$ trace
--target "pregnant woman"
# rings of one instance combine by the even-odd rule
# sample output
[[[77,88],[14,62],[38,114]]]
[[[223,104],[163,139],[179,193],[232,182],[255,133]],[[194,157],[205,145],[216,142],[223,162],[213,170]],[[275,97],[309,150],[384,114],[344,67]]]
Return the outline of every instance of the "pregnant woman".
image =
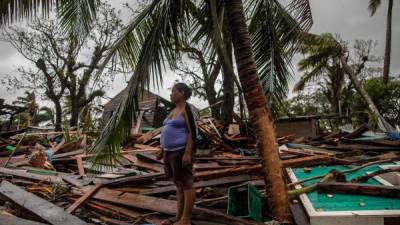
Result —
[[[170,97],[172,102],[175,104],[175,107],[164,121],[160,139],[162,151],[158,158],[164,158],[165,173],[168,179],[172,179],[176,186],[177,210],[176,219],[176,223],[171,220],[165,220],[161,223],[164,225],[174,224],[179,225],[187,225],[191,224],[191,219],[192,211],[195,199],[195,190],[193,186],[193,158],[196,147],[196,131],[194,118],[190,106],[186,101],[190,98],[192,90],[185,84],[183,83],[178,83],[173,86]]]

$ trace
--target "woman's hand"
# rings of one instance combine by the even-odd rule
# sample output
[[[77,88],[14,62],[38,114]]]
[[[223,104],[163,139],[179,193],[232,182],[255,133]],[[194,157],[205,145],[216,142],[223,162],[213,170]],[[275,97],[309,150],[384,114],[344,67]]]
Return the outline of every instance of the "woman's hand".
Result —
[[[191,155],[186,153],[184,153],[182,161],[183,166],[187,166],[191,164]]]
[[[163,158],[163,154],[164,156],[163,151],[162,149],[157,153],[156,158],[158,160],[164,159]]]

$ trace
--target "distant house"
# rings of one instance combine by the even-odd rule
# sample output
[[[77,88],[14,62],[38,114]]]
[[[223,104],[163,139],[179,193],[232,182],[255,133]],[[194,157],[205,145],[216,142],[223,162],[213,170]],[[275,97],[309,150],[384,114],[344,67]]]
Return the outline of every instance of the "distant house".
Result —
[[[314,137],[318,135],[318,120],[319,118],[315,116],[297,116],[295,117],[283,117],[279,119],[275,122],[276,130],[278,136],[284,136],[294,134],[297,136],[302,137],[302,136],[307,137]]]
[[[163,121],[166,117],[174,105],[169,101],[149,91],[145,90],[143,96],[139,101],[139,110],[143,112],[143,116],[140,125],[140,129],[147,127],[157,128],[162,126]],[[105,104],[102,119],[103,124],[105,125],[115,111],[119,104],[122,100],[128,93],[126,88]],[[194,111],[198,111],[192,104],[191,106]],[[134,128],[136,124],[132,124],[132,128]],[[138,117],[140,114],[138,112]]]
[[[162,126],[162,123],[168,113],[170,108],[173,107],[173,104],[167,100],[149,91],[145,90],[143,96],[139,101],[139,110],[143,112],[143,116],[141,120],[140,128],[149,127],[154,127],[156,128]],[[107,103],[105,104],[103,113],[102,118],[102,122],[104,126],[111,117],[115,111],[119,104],[128,93],[127,89],[125,88]],[[131,126],[134,127],[134,124]]]

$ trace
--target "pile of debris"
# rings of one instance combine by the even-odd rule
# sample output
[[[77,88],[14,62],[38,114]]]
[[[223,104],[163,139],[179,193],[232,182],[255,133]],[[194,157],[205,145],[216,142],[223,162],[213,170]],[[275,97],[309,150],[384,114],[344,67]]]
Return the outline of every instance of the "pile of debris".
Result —
[[[77,132],[59,133],[25,134],[23,130],[12,132],[0,133],[0,175],[2,181],[0,187],[0,221],[9,221],[13,224],[118,224],[159,224],[164,219],[172,217],[176,214],[175,186],[172,182],[164,179],[163,161],[157,159],[156,155],[160,151],[159,140],[161,127],[142,134],[136,134],[122,148],[119,159],[111,165],[93,166],[90,159],[94,156],[85,153],[91,142],[91,137]],[[198,123],[199,134],[198,145],[194,167],[195,171],[196,202],[193,217],[193,224],[258,224],[262,222],[253,217],[250,221],[245,214],[252,210],[248,205],[244,214],[234,215],[227,209],[232,197],[228,195],[228,189],[248,185],[257,189],[265,195],[265,184],[262,175],[262,161],[257,152],[255,139],[248,127],[243,124],[232,124],[225,130],[217,120],[210,118],[202,118]],[[313,179],[292,181],[291,169],[298,168],[305,172],[315,170],[312,166],[331,165],[345,165],[352,168],[365,167],[379,163],[395,161],[399,158],[397,153],[400,149],[400,142],[389,140],[384,136],[362,137],[368,129],[365,125],[351,132],[335,132],[314,138],[296,137],[292,135],[278,138],[280,155],[286,172],[292,212],[295,224],[310,224],[298,198],[299,193],[292,194],[300,189],[301,194],[317,189],[330,191],[343,190],[343,183],[329,183],[319,182],[313,186],[313,190],[302,190],[303,185]],[[261,210],[264,221],[271,221],[267,210]],[[389,193],[384,195],[392,195],[397,189]],[[355,189],[360,192],[365,189]]]

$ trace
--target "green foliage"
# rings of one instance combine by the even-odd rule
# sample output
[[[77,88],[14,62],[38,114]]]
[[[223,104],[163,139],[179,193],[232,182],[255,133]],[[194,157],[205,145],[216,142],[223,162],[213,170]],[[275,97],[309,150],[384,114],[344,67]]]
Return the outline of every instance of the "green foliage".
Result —
[[[299,94],[292,98],[288,101],[289,105],[287,112],[287,115],[305,116],[310,115],[322,115],[329,114],[330,112],[330,104],[328,100],[324,94],[321,90],[319,90],[312,93],[308,93],[304,94],[304,93]]]
[[[400,124],[400,82],[395,80],[386,85],[383,82],[381,78],[369,78],[363,84],[366,91],[370,96],[378,109],[384,118],[391,124]],[[351,109],[353,113],[354,122],[357,124],[368,121],[373,124],[373,120],[368,112],[368,108],[366,104],[361,97],[354,92],[349,102],[351,103]]]
[[[221,28],[218,23],[223,13],[223,4],[219,1],[200,1],[196,6],[192,1],[178,0],[154,0],[120,32],[120,37],[115,41],[99,71],[98,76],[111,59],[118,58],[127,69],[135,69],[128,86],[129,94],[120,105],[96,142],[92,152],[97,153],[104,152],[103,156],[111,163],[118,153],[123,140],[129,133],[131,121],[137,109],[137,100],[144,88],[148,87],[152,80],[157,86],[162,80],[162,75],[166,64],[173,64],[178,55],[176,46],[180,44],[184,30],[192,30],[193,26],[192,16],[202,23],[202,27],[206,27],[205,35],[216,41],[211,45],[214,50],[222,46],[221,42],[215,45],[217,39],[221,40]],[[259,73],[267,95],[276,102],[283,99],[287,92],[287,85],[290,74],[290,59],[296,48],[301,33],[309,28],[312,22],[309,4],[307,0],[293,0],[284,6],[277,0],[259,0],[257,1],[245,1],[247,16],[251,19],[250,32],[254,41],[255,57],[256,63],[259,68]],[[60,23],[63,31],[73,37],[85,37],[95,18],[95,7],[99,1],[95,0],[50,0],[42,2],[49,3],[58,2],[57,9],[58,15],[61,19]],[[38,3],[39,1],[4,0],[4,7],[17,1],[25,3],[20,6],[2,8],[0,14],[4,19],[16,12],[19,18],[30,18],[26,12],[33,14],[37,11],[37,4],[33,7],[30,2]],[[209,14],[210,7],[206,12],[195,9],[198,5],[212,7],[212,17],[204,16]],[[268,41],[263,43],[262,38],[268,37]],[[226,50],[222,48],[225,57]]]

